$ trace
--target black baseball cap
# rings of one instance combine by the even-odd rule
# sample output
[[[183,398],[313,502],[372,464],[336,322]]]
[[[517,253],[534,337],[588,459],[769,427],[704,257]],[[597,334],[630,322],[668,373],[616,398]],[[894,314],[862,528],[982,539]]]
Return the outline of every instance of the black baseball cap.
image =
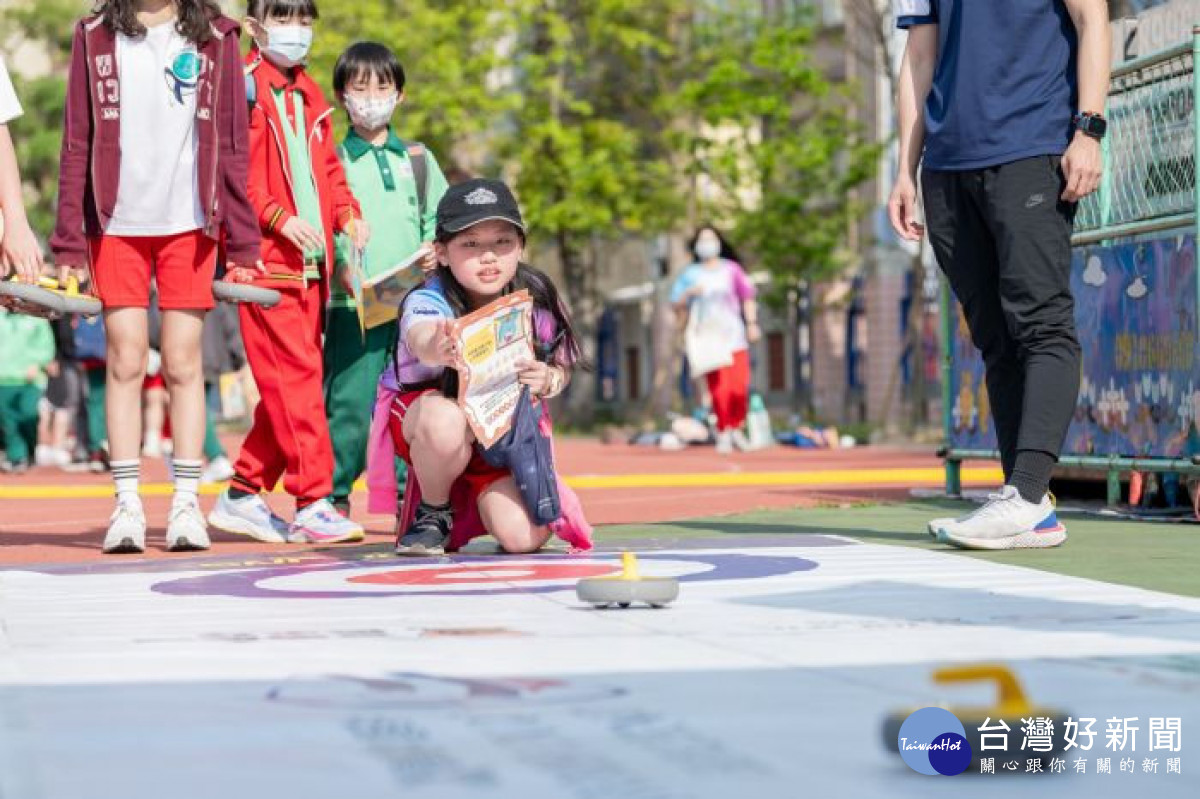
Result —
[[[506,184],[498,180],[476,178],[452,186],[448,189],[439,203],[437,211],[437,227],[439,235],[457,233],[484,221],[499,220],[509,222],[524,232],[525,228],[517,201]]]

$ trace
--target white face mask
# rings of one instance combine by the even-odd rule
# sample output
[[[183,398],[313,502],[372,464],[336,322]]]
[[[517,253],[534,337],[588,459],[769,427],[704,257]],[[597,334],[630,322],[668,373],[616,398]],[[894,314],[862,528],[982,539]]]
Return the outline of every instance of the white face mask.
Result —
[[[721,247],[720,242],[709,238],[705,238],[698,241],[693,249],[697,257],[703,261],[716,258],[720,255]]]
[[[280,25],[267,28],[268,42],[263,54],[278,67],[285,69],[301,65],[306,61],[313,39],[313,28],[300,25]]]
[[[370,98],[347,94],[344,97],[344,103],[353,123],[357,126],[369,130],[379,130],[387,125],[399,101],[399,95],[394,93],[385,98]]]

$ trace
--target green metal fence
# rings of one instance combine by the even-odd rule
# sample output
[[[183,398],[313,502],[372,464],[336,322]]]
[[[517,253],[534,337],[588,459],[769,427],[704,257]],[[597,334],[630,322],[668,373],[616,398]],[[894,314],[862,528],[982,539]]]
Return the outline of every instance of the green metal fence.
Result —
[[[1107,112],[1111,129],[1103,144],[1104,176],[1100,190],[1081,203],[1076,218],[1074,246],[1107,245],[1169,231],[1197,232],[1198,187],[1196,166],[1200,159],[1200,132],[1194,100],[1200,93],[1200,75],[1193,66],[1200,55],[1200,27],[1195,28],[1190,42],[1121,65],[1113,69]],[[953,406],[954,342],[958,308],[944,280],[941,295],[943,375],[943,422],[947,444],[940,454],[945,458],[947,494],[961,494],[961,463],[968,459],[999,459],[995,450],[955,449],[954,444]],[[1106,472],[1109,505],[1120,504],[1122,474],[1129,472],[1172,472],[1200,476],[1200,457],[1129,457],[1125,454],[1084,455],[1065,453],[1060,459],[1060,465]],[[1200,308],[1200,279],[1195,301]]]

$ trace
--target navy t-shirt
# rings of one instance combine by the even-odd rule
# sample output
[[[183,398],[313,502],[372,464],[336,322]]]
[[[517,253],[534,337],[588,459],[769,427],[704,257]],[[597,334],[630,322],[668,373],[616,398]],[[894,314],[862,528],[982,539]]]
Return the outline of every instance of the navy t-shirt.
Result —
[[[949,170],[979,169],[1039,155],[1063,154],[1069,144],[1076,105],[1076,32],[1063,0],[896,0],[897,25],[904,29],[923,24],[938,25],[938,56],[925,111],[926,133],[923,165],[928,169]]]

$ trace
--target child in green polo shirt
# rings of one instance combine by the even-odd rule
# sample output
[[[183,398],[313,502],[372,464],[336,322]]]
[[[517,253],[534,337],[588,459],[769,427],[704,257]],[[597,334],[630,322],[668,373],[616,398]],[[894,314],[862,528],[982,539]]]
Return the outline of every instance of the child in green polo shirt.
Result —
[[[339,151],[350,186],[373,233],[362,257],[364,276],[368,279],[411,257],[422,246],[427,251],[422,267],[431,270],[437,265],[429,242],[434,239],[437,206],[448,185],[432,153],[419,144],[407,144],[397,137],[389,123],[395,108],[404,100],[405,72],[389,48],[374,42],[358,42],[339,57],[333,74],[336,97],[348,112],[352,127]],[[374,395],[392,341],[394,322],[367,329],[364,340],[353,300],[343,287],[346,280],[334,280],[324,347],[324,383],[327,415],[335,456],[332,503],[347,515],[353,485],[364,469]],[[341,237],[337,255],[339,269],[351,261],[350,243]]]

